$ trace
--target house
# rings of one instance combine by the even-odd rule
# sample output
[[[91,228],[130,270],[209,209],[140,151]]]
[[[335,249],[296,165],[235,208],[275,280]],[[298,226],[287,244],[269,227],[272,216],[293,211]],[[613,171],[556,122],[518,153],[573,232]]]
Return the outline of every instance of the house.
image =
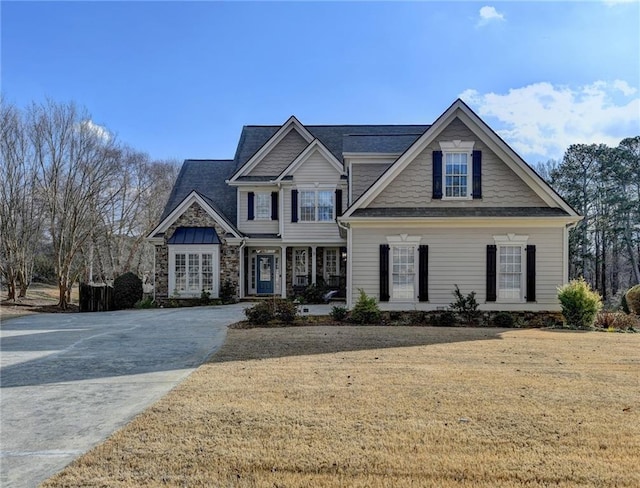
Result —
[[[290,297],[311,284],[325,283],[332,288],[345,290],[347,306],[352,306],[361,290],[378,299],[382,309],[437,310],[450,304],[455,284],[466,294],[474,290],[483,310],[548,311],[559,310],[555,289],[568,280],[568,230],[582,218],[461,100],[457,100],[431,125],[304,125],[293,116],[280,126],[244,126],[234,160],[185,160],[158,226],[148,235],[156,250],[155,294],[157,299],[199,297],[203,289],[217,297],[225,281],[240,298],[267,296]]]

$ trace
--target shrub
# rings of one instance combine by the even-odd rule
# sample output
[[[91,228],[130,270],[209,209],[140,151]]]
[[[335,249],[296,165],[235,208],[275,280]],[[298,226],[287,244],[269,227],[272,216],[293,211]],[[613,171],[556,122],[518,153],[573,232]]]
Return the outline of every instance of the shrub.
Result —
[[[627,301],[626,297],[626,293],[623,293],[620,302],[620,307],[621,311],[627,314],[631,313],[630,312]]]
[[[330,315],[333,320],[340,322],[344,320],[347,316],[348,314],[348,310],[346,307],[340,306],[333,306]]]
[[[498,312],[493,319],[493,324],[499,327],[509,328],[514,327],[515,322],[513,317],[511,313],[505,312]]]
[[[235,293],[236,293],[236,289],[233,283],[230,279],[226,279],[221,285],[220,289],[220,293],[219,295],[221,300],[223,304],[230,304],[236,302]]]
[[[616,312],[602,311],[597,314],[595,321],[595,326],[599,328],[613,330],[633,330],[640,326],[640,319],[639,319],[633,315],[629,315],[622,312]]]
[[[454,312],[449,309],[434,317],[434,325],[448,327],[453,326],[457,324],[457,318]]]
[[[602,309],[602,301],[600,296],[597,292],[593,291],[583,278],[572,281],[558,289],[558,298],[561,304],[562,312],[564,319],[568,326],[583,329],[588,329],[592,327],[597,314]]]
[[[209,305],[211,300],[211,293],[203,289],[201,292],[200,300],[200,304],[203,305]]]
[[[627,305],[630,312],[637,315],[640,315],[640,284],[636,285],[627,291],[625,295]]]
[[[135,303],[134,307],[138,309],[146,309],[155,308],[156,304],[155,303],[151,297],[147,297]]]
[[[381,320],[381,312],[375,298],[367,296],[364,290],[360,289],[360,295],[358,300],[352,310],[350,316],[351,321],[358,324],[378,324]]]
[[[453,293],[455,300],[450,306],[451,310],[461,316],[464,321],[468,324],[475,324],[479,317],[480,313],[478,309],[479,305],[475,298],[475,292],[473,291],[466,296],[463,295],[456,284]]]
[[[268,300],[266,300],[258,303],[250,308],[245,309],[245,315],[250,323],[258,325],[264,325],[268,323],[275,318],[274,308],[272,302]]]
[[[319,284],[311,284],[305,288],[305,289],[302,293],[302,298],[304,299],[304,303],[311,304],[317,304],[324,303],[324,296],[326,292],[325,287]]]
[[[143,288],[141,279],[135,274],[131,272],[128,272],[119,276],[114,280],[113,291],[114,305],[116,309],[128,309],[133,308],[136,303],[142,299],[143,295]]]
[[[273,301],[274,311],[275,318],[285,323],[292,323],[298,315],[298,310],[296,304],[290,300],[280,298]]]

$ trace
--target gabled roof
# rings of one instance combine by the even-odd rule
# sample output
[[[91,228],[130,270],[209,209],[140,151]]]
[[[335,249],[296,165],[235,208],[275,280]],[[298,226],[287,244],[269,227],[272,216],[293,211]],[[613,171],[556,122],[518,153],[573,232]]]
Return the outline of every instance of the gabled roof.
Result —
[[[460,99],[457,99],[409,148],[348,208],[341,218],[347,219],[360,209],[366,208],[414,159],[423,150],[457,117],[473,132],[512,170],[546,203],[551,207],[557,206],[566,212],[568,216],[580,218],[578,213],[554,190],[474,112]]]
[[[232,160],[185,160],[180,171],[160,219],[162,222],[191,192],[196,191],[207,200],[208,204],[224,217],[232,226],[236,227],[237,211],[236,189],[228,186],[224,181],[234,172],[234,165]]]
[[[314,139],[313,142],[308,145],[294,160],[289,166],[282,171],[275,181],[279,182],[293,175],[291,174],[299,167],[316,151],[320,152],[324,157],[335,169],[341,176],[344,171],[342,163],[336,159],[333,155],[318,139]]]
[[[219,210],[211,199],[201,194],[197,191],[193,190],[167,215],[163,218],[157,226],[149,233],[148,238],[153,239],[160,237],[193,203],[197,203],[201,208],[229,234],[234,237],[239,238],[243,235]]]
[[[414,142],[416,138],[428,129],[430,125],[308,125],[304,127],[327,148],[338,161],[343,161],[343,154],[346,150],[344,145],[347,140],[353,136],[366,136],[359,143],[359,151],[364,152],[381,152],[375,136],[384,136],[386,140],[385,144],[392,145],[390,152],[403,152]],[[245,165],[256,153],[282,126],[270,125],[266,126],[246,125],[242,131],[234,159],[235,171]]]
[[[309,132],[293,115],[248,159],[240,168],[239,166],[229,180],[231,182],[242,176],[247,176],[250,171],[257,166],[262,159],[288,134],[294,129],[309,143],[313,140],[313,136]]]

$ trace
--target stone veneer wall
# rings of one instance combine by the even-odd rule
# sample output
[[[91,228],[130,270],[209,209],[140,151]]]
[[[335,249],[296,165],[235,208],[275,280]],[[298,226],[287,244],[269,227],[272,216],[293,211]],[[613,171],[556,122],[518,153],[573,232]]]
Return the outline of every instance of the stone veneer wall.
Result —
[[[239,295],[239,277],[240,261],[239,246],[232,246],[227,244],[225,238],[226,231],[214,220],[207,213],[199,204],[194,202],[165,232],[163,245],[156,245],[156,274],[155,278],[156,300],[161,301],[168,298],[168,268],[169,264],[167,240],[172,236],[178,227],[214,227],[220,239],[220,288],[226,280],[230,280],[234,286],[236,299]]]

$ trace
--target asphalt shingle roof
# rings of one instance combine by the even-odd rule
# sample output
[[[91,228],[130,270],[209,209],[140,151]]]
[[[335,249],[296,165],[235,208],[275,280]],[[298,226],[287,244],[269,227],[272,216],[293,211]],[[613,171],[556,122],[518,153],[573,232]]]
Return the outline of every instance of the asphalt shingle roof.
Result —
[[[185,160],[168,200],[160,220],[164,220],[193,190],[197,191],[215,209],[224,216],[231,225],[236,226],[236,216],[237,210],[236,189],[224,183],[233,173],[235,168],[233,160]]]

